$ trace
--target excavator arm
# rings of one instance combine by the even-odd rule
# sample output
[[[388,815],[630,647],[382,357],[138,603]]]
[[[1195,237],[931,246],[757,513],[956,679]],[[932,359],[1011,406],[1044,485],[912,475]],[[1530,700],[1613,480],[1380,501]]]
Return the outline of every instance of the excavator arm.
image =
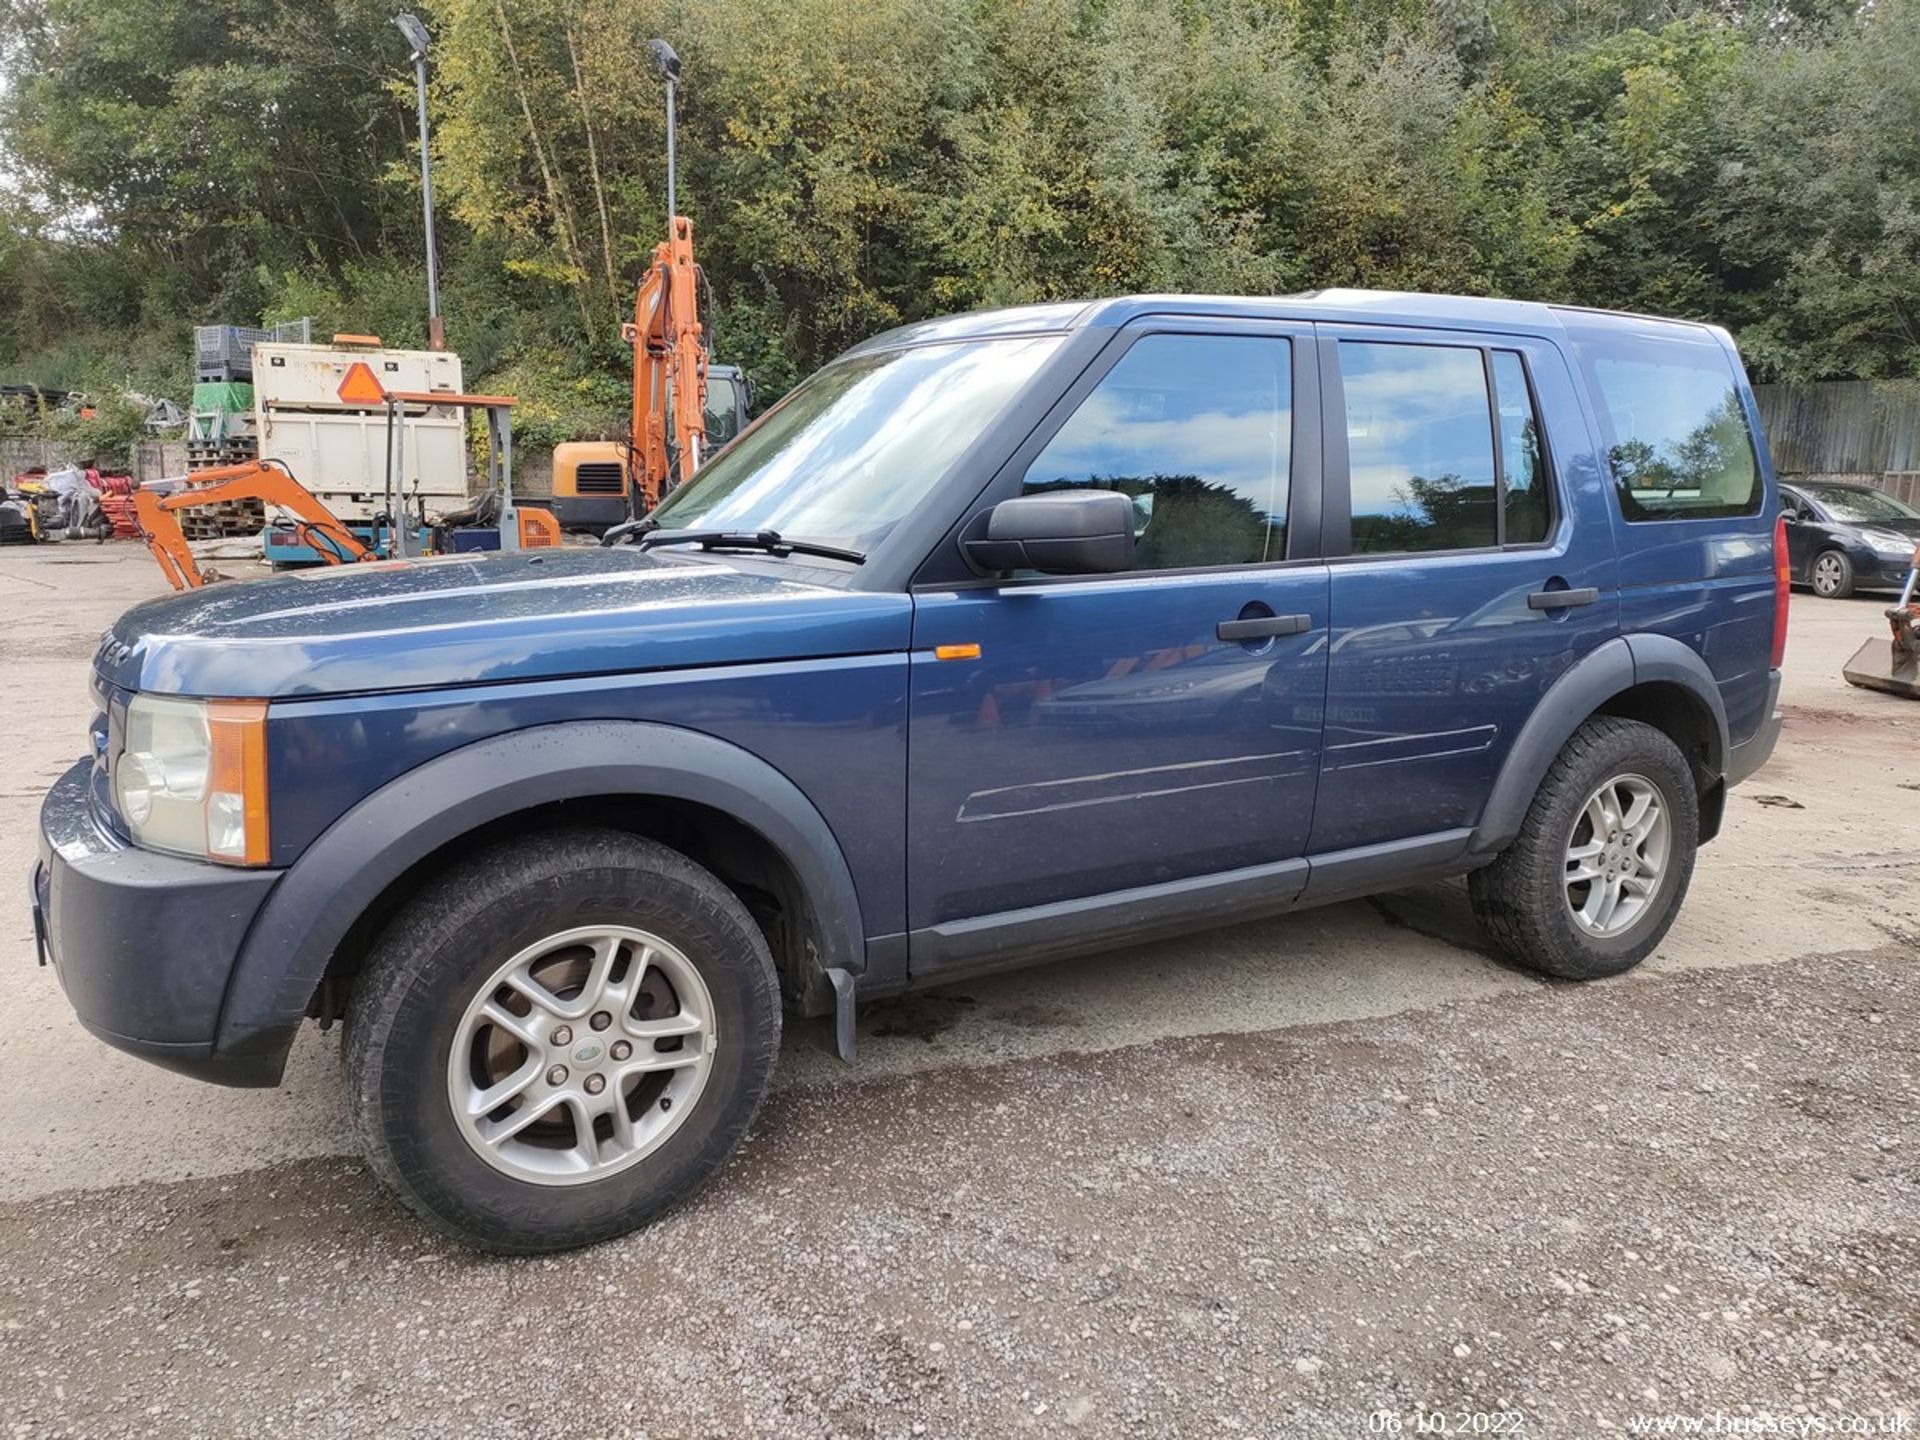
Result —
[[[669,238],[656,247],[650,268],[637,293],[633,323],[623,327],[623,336],[634,345],[631,482],[650,510],[666,493],[695,473],[704,458],[708,355],[698,307],[699,272],[696,265],[691,220],[675,215],[670,222]]]
[[[201,571],[175,515],[180,510],[251,498],[290,514],[299,537],[331,564],[365,561],[376,557],[321,501],[285,471],[258,461],[249,462],[197,472],[186,488],[167,494],[143,486],[134,491],[134,507],[144,536],[161,569],[176,590],[197,589],[217,577]]]

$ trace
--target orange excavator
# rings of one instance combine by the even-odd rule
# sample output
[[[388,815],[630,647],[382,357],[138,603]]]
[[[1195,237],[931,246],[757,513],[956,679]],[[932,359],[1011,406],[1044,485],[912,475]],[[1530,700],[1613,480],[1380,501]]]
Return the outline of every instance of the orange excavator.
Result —
[[[700,467],[706,443],[705,416],[708,357],[696,301],[699,276],[694,257],[692,223],[685,216],[671,218],[669,239],[657,245],[651,266],[637,293],[634,320],[622,327],[622,336],[634,346],[634,384],[632,402],[633,478],[637,495],[648,509]]]
[[[178,510],[218,505],[235,500],[256,499],[287,514],[298,538],[331,565],[375,559],[374,552],[292,475],[272,461],[253,461],[195,472],[191,484],[166,494],[144,485],[133,492],[133,504],[143,536],[165,576],[176,590],[195,589],[221,577],[217,571],[202,571],[175,515]]]
[[[648,43],[665,85],[666,103],[668,239],[656,247],[650,268],[636,295],[634,321],[622,327],[623,337],[635,347],[632,417],[633,469],[638,495],[649,509],[677,484],[694,475],[704,459],[708,357],[706,332],[699,318],[698,293],[702,278],[695,259],[692,222],[677,211],[676,98],[682,63],[669,42],[657,38]]]
[[[630,495],[634,513],[643,513],[698,469],[706,450],[707,347],[698,305],[699,270],[694,257],[693,226],[686,216],[671,217],[669,238],[656,246],[650,266],[637,292],[633,320],[622,325],[622,337],[634,347],[630,442],[571,442],[555,448],[556,501],[568,500],[563,479],[577,476],[580,466],[624,460],[621,489]]]
[[[406,506],[393,463],[405,452],[402,433],[408,408],[455,407],[482,412],[488,429],[489,487],[483,504],[466,516],[448,519],[446,526],[498,527],[501,549],[529,549],[561,545],[561,527],[548,510],[516,505],[512,497],[510,412],[514,397],[382,389],[364,362],[352,367],[342,385],[342,397],[381,402],[387,411],[389,468],[386,516],[376,521],[369,545],[279,462],[270,458],[199,471],[177,481],[157,482],[136,488],[132,498],[140,529],[164,575],[176,590],[197,589],[223,576],[200,567],[177,517],[177,511],[253,499],[282,514],[297,540],[331,566],[386,558],[410,559],[418,556],[417,531],[404,514]]]
[[[699,469],[707,450],[709,338],[701,319],[699,299],[703,278],[695,257],[692,221],[677,213],[676,96],[682,61],[665,39],[648,42],[666,87],[668,238],[657,245],[636,296],[633,321],[622,326],[622,337],[634,346],[630,441],[573,442],[557,446],[554,455],[554,504],[563,521],[603,525],[644,513]],[[596,482],[618,464],[616,485],[602,490]]]

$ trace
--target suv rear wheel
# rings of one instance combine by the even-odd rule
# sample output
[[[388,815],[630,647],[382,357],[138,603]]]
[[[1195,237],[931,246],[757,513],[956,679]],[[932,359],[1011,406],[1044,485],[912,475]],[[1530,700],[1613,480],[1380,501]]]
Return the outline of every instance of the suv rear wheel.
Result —
[[[383,933],[354,991],[344,1052],[352,1117],[373,1168],[409,1207],[442,1231],[470,1245],[516,1254],[558,1250],[603,1240],[640,1226],[696,1189],[732,1151],[760,1105],[776,1062],[781,1020],[777,979],[764,938],[736,897],[710,873],[666,847],[619,832],[579,830],[510,842],[463,863],[421,892]]]
[[[1594,979],[1623,973],[1644,959],[1664,939],[1688,886],[1698,841],[1698,801],[1688,763],[1670,738],[1645,722],[1598,716],[1585,723],[1565,745],[1543,780],[1517,839],[1491,864],[1468,877],[1474,911],[1498,948],[1516,964],[1543,974],[1570,979]]]

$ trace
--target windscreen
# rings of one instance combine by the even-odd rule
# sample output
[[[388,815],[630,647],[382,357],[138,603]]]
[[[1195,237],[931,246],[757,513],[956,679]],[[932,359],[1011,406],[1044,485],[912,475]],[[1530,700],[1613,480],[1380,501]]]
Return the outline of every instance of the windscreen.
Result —
[[[1056,349],[1061,337],[1045,336],[938,344],[857,355],[835,362],[808,379],[651,513],[664,529],[775,530],[785,537],[868,551],[923,499]]]
[[[1920,520],[1920,512],[1891,496],[1878,491],[1832,486],[1803,486],[1802,491],[1822,507],[1835,519],[1851,523],[1869,523]]]

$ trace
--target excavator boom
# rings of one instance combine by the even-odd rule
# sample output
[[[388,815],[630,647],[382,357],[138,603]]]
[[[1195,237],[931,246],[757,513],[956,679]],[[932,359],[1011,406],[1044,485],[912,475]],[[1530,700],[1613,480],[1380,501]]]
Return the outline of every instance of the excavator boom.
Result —
[[[652,508],[672,488],[694,474],[704,458],[707,364],[706,340],[698,309],[699,272],[695,261],[692,222],[684,216],[671,218],[669,238],[656,247],[651,266],[637,293],[634,320],[623,332],[635,348],[632,412],[633,457],[631,478],[646,509]]]

